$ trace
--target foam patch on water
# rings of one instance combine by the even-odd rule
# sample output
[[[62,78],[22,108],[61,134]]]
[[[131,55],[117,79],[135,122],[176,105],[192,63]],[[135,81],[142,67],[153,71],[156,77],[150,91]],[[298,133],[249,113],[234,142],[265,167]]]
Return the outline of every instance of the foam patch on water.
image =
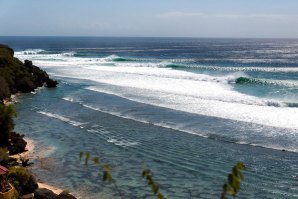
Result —
[[[66,117],[56,114],[48,112],[40,111],[38,111],[36,112],[46,116],[57,119],[70,124],[76,127],[84,128],[84,124],[85,125],[88,123],[84,123],[72,120]]]
[[[239,67],[225,67],[209,65],[179,64],[175,64],[178,62],[183,62],[181,63],[196,61],[193,59],[168,59],[170,60],[150,59],[130,58],[120,57],[114,54],[105,57],[97,58],[87,58],[75,57],[76,51],[65,52],[61,52],[53,53],[50,51],[46,51],[42,49],[29,49],[24,51],[15,52],[16,57],[22,60],[28,59],[33,60],[36,65],[44,67],[51,67],[55,68],[60,67],[73,67],[90,66],[94,65],[98,66],[105,65],[125,66],[138,67],[177,68],[194,68],[206,70],[225,71],[241,71],[270,72],[298,72],[298,67],[247,67],[243,66]],[[271,59],[236,59],[230,61],[235,61],[243,63],[270,63]],[[205,59],[205,61],[212,61],[212,59]],[[275,59],[273,60],[276,62],[279,60]],[[282,58],[279,62],[283,62]],[[45,53],[50,52],[52,53]]]
[[[153,68],[117,67],[113,68],[107,67],[96,67],[94,70],[93,67],[88,67],[88,70],[81,71],[79,75],[76,71],[67,71],[67,76],[83,79],[87,79],[102,83],[109,84],[117,86],[140,89],[159,92],[165,94],[175,94],[179,96],[186,96],[198,98],[204,100],[211,100],[252,105],[267,106],[273,105],[276,106],[286,106],[281,102],[270,100],[266,100],[244,94],[234,91],[230,85],[226,84],[235,80],[238,75],[230,75],[222,77],[215,77],[202,74],[198,74],[162,68]],[[60,71],[60,75],[64,71]]]
[[[191,130],[187,128],[188,123],[185,124],[159,121],[161,122],[154,122],[144,118],[136,117],[127,113],[118,112],[109,110],[105,108],[99,106],[91,105],[85,103],[73,97],[65,97],[62,99],[73,103],[77,103],[86,108],[105,113],[119,117],[135,121],[151,125],[157,126],[182,132],[195,135],[206,138],[211,139],[219,140],[227,142],[231,142],[243,145],[248,145],[278,150],[285,150],[293,152],[298,152],[296,148],[292,146],[280,146],[277,142],[276,144],[272,143],[258,143],[258,140],[253,139],[249,139],[246,137],[242,138],[241,135],[237,135],[237,138],[230,137],[232,136],[231,134],[228,138],[224,136],[215,134],[211,134],[207,132],[203,132],[198,130]],[[91,133],[98,133],[102,135],[108,142],[114,143],[119,146],[126,146],[125,141],[121,142],[122,138],[113,137],[109,137],[109,132],[98,129],[88,129],[87,131]],[[277,131],[269,130],[264,132],[261,136],[272,136],[276,135]],[[288,136],[289,131],[279,131],[278,134],[283,133]],[[98,125],[93,125],[94,127],[98,127]],[[293,131],[290,132],[293,133]]]
[[[97,86],[86,88],[90,90],[112,94],[129,99],[134,101],[177,110],[182,111],[234,120],[248,122],[276,127],[298,129],[298,124],[296,120],[298,117],[298,108],[289,108],[287,103],[277,100],[260,98],[240,93],[234,90],[231,84],[239,77],[244,76],[243,70],[254,71],[287,72],[298,71],[298,68],[244,67],[217,67],[213,69],[219,70],[238,71],[225,76],[213,76],[188,72],[165,67],[168,63],[164,62],[156,63],[131,62],[113,61],[120,58],[116,55],[100,58],[82,58],[62,55],[64,52],[55,54],[30,54],[37,65],[51,68],[51,73],[57,76],[90,80],[104,84],[111,85],[110,88]],[[296,86],[296,82],[289,82],[281,81],[281,83]],[[24,53],[17,56],[28,59],[28,55]],[[108,63],[114,63],[113,67],[104,65]],[[206,65],[206,69],[211,69]],[[53,60],[48,59],[53,58]]]
[[[15,52],[15,56],[21,56],[25,55],[27,56],[34,55],[38,55],[36,54],[46,51],[42,49],[26,49],[28,50],[20,51]]]
[[[115,95],[131,100],[142,103],[145,103],[157,106],[193,113],[205,115],[246,122],[248,122],[276,127],[298,129],[298,124],[296,118],[298,118],[298,109],[294,108],[285,107],[263,106],[243,104],[229,102],[225,102],[214,100],[199,99],[195,97],[187,96],[180,96],[169,94],[164,95],[160,93],[157,94],[149,91],[135,90],[136,94],[133,94],[131,89],[130,93],[126,92],[121,93],[96,87],[90,87],[86,89],[94,91],[106,93]],[[150,95],[150,99],[146,98],[141,98],[139,94],[146,95]],[[272,132],[266,132],[269,134]]]
[[[131,146],[135,146],[139,144],[138,142],[132,142],[122,139],[115,138],[111,138],[107,140],[107,142],[112,143],[118,146],[128,147]]]

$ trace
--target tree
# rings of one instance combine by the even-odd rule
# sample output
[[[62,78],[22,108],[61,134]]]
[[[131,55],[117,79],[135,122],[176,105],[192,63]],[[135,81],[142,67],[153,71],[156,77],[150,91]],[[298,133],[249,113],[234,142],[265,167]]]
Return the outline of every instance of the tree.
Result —
[[[8,85],[5,79],[1,76],[0,77],[0,102],[4,102],[2,101],[6,98],[9,98],[10,96],[10,90]]]
[[[12,105],[7,106],[0,104],[0,146],[8,146],[9,144],[9,137],[11,132],[14,128],[14,124],[13,117],[16,117],[17,115],[15,110]]]

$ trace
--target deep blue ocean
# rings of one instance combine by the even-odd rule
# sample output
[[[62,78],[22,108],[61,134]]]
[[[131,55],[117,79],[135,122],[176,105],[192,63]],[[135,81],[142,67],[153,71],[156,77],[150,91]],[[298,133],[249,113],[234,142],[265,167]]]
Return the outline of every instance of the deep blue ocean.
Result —
[[[101,158],[101,162],[108,163],[111,168],[111,173],[124,198],[155,198],[141,175],[142,168],[149,168],[153,171],[155,180],[160,186],[160,191],[168,198],[219,198],[225,178],[237,161],[243,161],[247,167],[238,199],[255,198],[269,199],[298,198],[298,40],[290,39],[220,39],[174,38],[46,37],[0,37],[0,43],[5,43],[15,49],[15,56],[22,60],[28,59],[46,71],[60,83],[57,89],[38,89],[34,93],[18,96],[16,107],[19,115],[16,119],[16,131],[23,133],[36,144],[33,170],[40,180],[70,191],[80,198],[121,198],[113,186],[101,181],[100,169],[95,166],[85,167],[79,160],[79,151],[87,151]]]

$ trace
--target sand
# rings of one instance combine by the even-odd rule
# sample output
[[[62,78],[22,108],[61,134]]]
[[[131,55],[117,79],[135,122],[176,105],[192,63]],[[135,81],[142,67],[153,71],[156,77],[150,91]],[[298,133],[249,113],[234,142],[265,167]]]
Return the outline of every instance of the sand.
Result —
[[[40,188],[44,188],[48,189],[52,191],[56,194],[59,195],[62,191],[63,193],[63,190],[58,188],[44,183],[38,182],[38,187]]]
[[[10,156],[18,159],[23,158],[28,158],[32,159],[37,158],[39,157],[35,154],[34,148],[35,150],[35,144],[33,140],[28,138],[24,138],[24,139],[27,143],[26,148],[27,151],[13,156]],[[54,193],[59,195],[63,190],[54,186],[47,184],[43,182],[38,182],[38,187],[41,188],[45,188],[50,190],[54,192]]]

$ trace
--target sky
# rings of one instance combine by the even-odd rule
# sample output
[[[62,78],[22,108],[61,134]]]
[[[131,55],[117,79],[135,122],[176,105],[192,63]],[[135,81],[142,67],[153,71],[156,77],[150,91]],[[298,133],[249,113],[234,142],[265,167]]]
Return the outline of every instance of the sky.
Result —
[[[255,38],[298,38],[298,0],[0,0],[0,36],[104,36],[147,37],[202,37]]]

